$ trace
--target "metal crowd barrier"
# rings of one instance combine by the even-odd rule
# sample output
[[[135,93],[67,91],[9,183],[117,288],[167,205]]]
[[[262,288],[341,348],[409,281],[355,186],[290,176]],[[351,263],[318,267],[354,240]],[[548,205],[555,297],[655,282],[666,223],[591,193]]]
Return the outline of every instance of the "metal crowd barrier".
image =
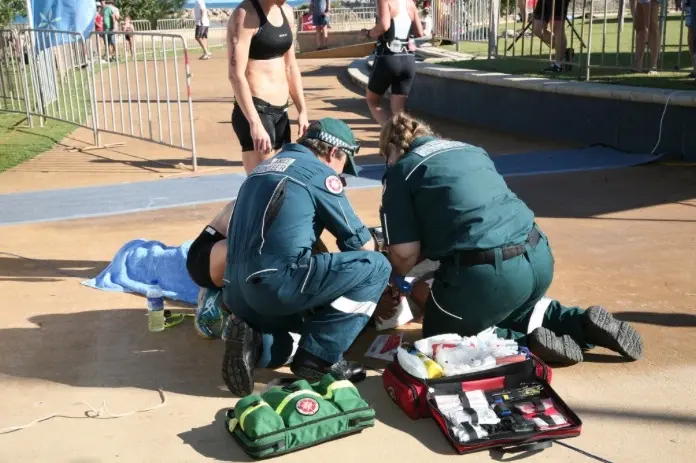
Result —
[[[156,32],[131,32],[94,33],[87,41],[80,33],[54,30],[28,30],[20,31],[0,30],[0,111],[13,112],[26,114],[29,124],[33,125],[32,115],[43,123],[44,117],[66,122],[93,130],[95,147],[101,146],[100,133],[104,132],[127,136],[191,152],[193,170],[197,171],[197,160],[191,86],[189,54],[184,38],[179,35]]]

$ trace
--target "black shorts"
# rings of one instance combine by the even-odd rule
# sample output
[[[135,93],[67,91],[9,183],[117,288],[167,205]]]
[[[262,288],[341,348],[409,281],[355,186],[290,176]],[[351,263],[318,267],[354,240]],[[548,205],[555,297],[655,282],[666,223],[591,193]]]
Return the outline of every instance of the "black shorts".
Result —
[[[210,273],[210,256],[213,246],[218,242],[226,239],[226,237],[212,227],[207,226],[204,230],[194,241],[191,245],[187,257],[186,266],[189,274],[194,282],[199,286],[204,288],[213,289],[218,288],[212,280]]]
[[[567,14],[570,0],[554,0],[542,0],[538,0],[533,12],[533,18],[536,20],[541,20],[545,22],[550,22],[552,18],[552,11],[554,21],[564,21],[564,19]]]
[[[195,28],[195,38],[198,39],[204,38],[207,39],[208,37],[208,31],[209,27],[197,25]]]
[[[379,95],[384,95],[390,87],[392,95],[408,95],[415,76],[415,55],[410,53],[403,53],[401,54],[395,54],[377,55],[369,78],[368,87],[370,91]]]
[[[278,150],[285,144],[291,142],[291,136],[290,123],[287,110],[287,105],[283,106],[274,106],[258,98],[253,97],[254,104],[264,127],[268,134],[274,150]],[[250,130],[250,126],[240,107],[236,103],[231,117],[233,129],[239,140],[243,151],[254,151],[254,146]]]

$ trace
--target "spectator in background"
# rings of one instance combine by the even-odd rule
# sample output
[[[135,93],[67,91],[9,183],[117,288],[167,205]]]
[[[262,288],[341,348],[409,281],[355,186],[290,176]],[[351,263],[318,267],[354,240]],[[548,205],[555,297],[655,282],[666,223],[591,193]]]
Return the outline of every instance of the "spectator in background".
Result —
[[[203,54],[199,59],[205,60],[209,59],[212,55],[209,51],[208,46],[208,33],[210,22],[207,8],[206,7],[205,0],[196,0],[196,5],[194,9],[195,19],[195,39],[201,46],[203,50]]]
[[[571,69],[571,64],[573,57],[573,50],[567,48],[567,41],[565,27],[565,20],[567,13],[570,0],[538,0],[533,12],[533,33],[551,48],[555,48],[555,53],[554,60],[544,72],[560,72]],[[547,29],[550,22],[552,22],[552,33]]]
[[[95,18],[95,35],[97,51],[97,55],[100,56],[99,49],[100,49],[99,44],[99,37],[102,36],[105,46],[107,46],[106,37],[103,33],[104,31],[104,19],[102,15],[103,13],[103,9],[102,5],[97,5],[96,13]]]
[[[118,30],[117,24],[120,18],[118,9],[114,5],[112,0],[106,0],[106,5],[103,11],[104,30],[106,34],[105,41],[108,48],[107,52],[107,56],[111,60],[115,60],[116,51],[114,31]]]
[[[420,15],[421,23],[424,33],[424,37],[431,37],[432,35],[433,23],[433,19],[432,15],[430,11],[430,2],[424,2],[423,7]]]
[[[635,72],[645,72],[644,65],[644,60],[646,37],[650,55],[649,74],[656,76],[659,56],[660,42],[660,31],[659,22],[660,0],[637,0],[634,21],[634,26],[636,33],[636,37]]]
[[[330,8],[330,0],[311,0],[310,6],[310,10],[312,14],[312,19],[316,32],[316,37],[317,49],[320,50],[328,49],[328,32]]]
[[[134,39],[133,35],[134,29],[130,16],[126,16],[123,28],[123,30],[126,34],[125,33],[125,38],[128,44],[129,50],[132,58],[135,58],[134,45]]]
[[[687,38],[689,53],[692,60],[692,72],[687,77],[696,78],[696,39],[693,32],[694,22],[694,16],[691,4],[694,0],[675,0],[675,6],[678,11],[683,9],[684,23],[688,31]]]

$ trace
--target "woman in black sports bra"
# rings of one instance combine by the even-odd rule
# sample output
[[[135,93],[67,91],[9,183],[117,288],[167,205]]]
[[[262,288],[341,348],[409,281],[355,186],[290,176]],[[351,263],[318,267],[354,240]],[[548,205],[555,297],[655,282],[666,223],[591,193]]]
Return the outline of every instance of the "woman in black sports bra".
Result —
[[[290,124],[287,111],[289,96],[293,101],[298,113],[299,135],[303,134],[308,125],[307,111],[304,98],[300,72],[295,57],[293,32],[295,28],[292,8],[285,4],[285,0],[244,0],[234,11],[229,21],[227,38],[228,44],[229,76],[235,95],[235,104],[232,116],[232,125],[242,147],[242,159],[245,170],[248,174],[261,162],[291,140]]]

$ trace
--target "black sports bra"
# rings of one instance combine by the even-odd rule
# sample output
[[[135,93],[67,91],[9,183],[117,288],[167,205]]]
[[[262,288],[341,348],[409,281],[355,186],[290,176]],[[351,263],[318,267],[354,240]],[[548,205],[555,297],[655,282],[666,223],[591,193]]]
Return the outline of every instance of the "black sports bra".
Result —
[[[283,20],[281,26],[277,27],[270,23],[257,0],[250,0],[256,11],[259,17],[259,28],[251,40],[249,52],[249,59],[258,60],[269,60],[283,56],[293,45],[293,37],[292,32],[282,7],[280,7]]]

